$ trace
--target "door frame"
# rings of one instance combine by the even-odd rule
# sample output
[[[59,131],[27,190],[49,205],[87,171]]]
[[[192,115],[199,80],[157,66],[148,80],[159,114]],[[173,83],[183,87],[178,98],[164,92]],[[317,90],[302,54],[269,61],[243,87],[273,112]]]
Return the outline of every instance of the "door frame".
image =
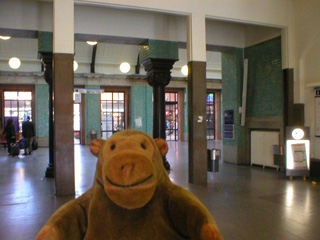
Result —
[[[6,84],[0,84],[1,105],[1,110],[0,128],[3,129],[4,129],[5,125],[4,118],[4,91],[31,91],[32,93],[32,104],[31,102],[32,110],[32,121],[34,125],[34,126],[36,130],[36,117],[35,98],[35,85],[29,84],[10,85]]]
[[[130,127],[130,107],[129,109],[130,103],[130,87],[123,87],[111,86],[113,87],[105,86],[100,86],[100,89],[103,89],[105,93],[106,92],[124,92],[124,101],[125,107],[124,105],[125,117],[125,129],[129,129]],[[102,135],[101,120],[100,118],[100,125],[101,137]],[[101,96],[100,98],[100,114],[101,112]]]

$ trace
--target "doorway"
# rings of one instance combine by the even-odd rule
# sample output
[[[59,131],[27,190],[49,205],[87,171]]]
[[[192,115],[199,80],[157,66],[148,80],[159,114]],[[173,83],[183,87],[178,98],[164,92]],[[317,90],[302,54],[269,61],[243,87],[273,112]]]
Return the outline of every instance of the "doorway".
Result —
[[[127,112],[128,112],[127,108],[128,104],[128,94],[127,90],[110,90],[106,89],[101,95],[101,134],[103,139],[108,139],[114,133],[123,130],[127,128],[128,120],[127,121],[128,116]]]
[[[180,118],[179,95],[179,91],[167,91],[165,94],[165,105],[166,125],[166,140],[169,141],[179,141],[180,139],[180,131],[181,127]]]
[[[73,106],[74,119],[73,123],[74,135],[74,144],[81,144],[81,118],[80,103],[74,103]]]
[[[4,127],[5,126],[8,119],[12,117],[15,128],[16,133],[21,133],[22,129],[22,123],[26,120],[29,115],[30,119],[30,120],[34,122],[33,115],[33,91],[25,90],[4,90],[3,93],[3,111],[1,111],[1,113],[3,117],[2,122],[4,124],[0,124]]]
[[[208,91],[206,95],[206,110],[207,136],[207,140],[217,140],[221,139],[220,130],[220,93],[219,91],[215,91],[211,90],[213,91]]]

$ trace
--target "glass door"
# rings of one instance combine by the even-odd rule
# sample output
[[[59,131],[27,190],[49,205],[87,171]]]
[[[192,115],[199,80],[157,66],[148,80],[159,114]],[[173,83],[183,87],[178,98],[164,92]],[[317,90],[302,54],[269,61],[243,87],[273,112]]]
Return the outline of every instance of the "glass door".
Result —
[[[74,144],[81,144],[81,116],[80,107],[80,103],[74,103],[73,106],[74,119],[73,123],[74,133]]]
[[[178,93],[176,92],[166,92],[165,95],[165,101],[166,113],[165,111],[166,117],[166,140],[170,140],[177,141],[179,140],[179,117],[178,98]]]
[[[30,116],[30,120],[32,121],[32,92],[30,91],[4,91],[4,115],[5,125],[8,119],[8,118],[12,118],[14,122],[16,134],[17,133],[22,131],[22,124],[27,118],[27,116]]]
[[[207,93],[206,104],[206,112],[207,120],[206,118],[207,128],[207,138],[208,140],[212,140],[216,139],[215,136],[215,97],[215,93]]]
[[[125,92],[117,91],[108,91],[101,94],[101,129],[102,137],[103,139],[107,139],[115,132],[123,130],[126,128],[125,123]]]

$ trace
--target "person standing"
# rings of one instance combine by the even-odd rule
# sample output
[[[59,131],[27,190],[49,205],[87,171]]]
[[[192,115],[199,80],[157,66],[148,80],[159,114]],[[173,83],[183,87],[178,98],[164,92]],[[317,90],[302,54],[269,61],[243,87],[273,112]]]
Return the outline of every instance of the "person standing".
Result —
[[[23,122],[22,127],[22,136],[23,136],[25,140],[26,138],[25,143],[25,151],[24,155],[30,155],[32,151],[32,141],[35,134],[34,126],[32,122],[30,122],[30,116],[27,116],[27,120]],[[29,152],[27,154],[27,150],[28,148]]]
[[[14,125],[13,122],[13,118],[9,118],[7,121],[7,123],[4,129],[3,134],[6,134],[6,138],[8,147],[8,152],[10,156],[11,153],[11,143],[12,143],[16,142],[16,138]]]

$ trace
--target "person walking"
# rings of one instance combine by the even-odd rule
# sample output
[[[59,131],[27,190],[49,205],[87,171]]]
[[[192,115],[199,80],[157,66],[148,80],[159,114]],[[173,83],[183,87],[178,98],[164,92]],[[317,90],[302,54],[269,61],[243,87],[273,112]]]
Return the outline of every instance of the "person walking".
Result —
[[[23,122],[22,127],[22,135],[25,140],[25,151],[24,155],[30,155],[32,151],[32,141],[35,134],[34,126],[32,122],[30,122],[30,116],[27,116],[27,120]],[[27,150],[28,148],[28,152],[27,154]]]
[[[16,138],[14,125],[13,122],[13,118],[9,118],[7,121],[7,123],[4,129],[3,134],[6,134],[6,138],[8,147],[8,152],[10,156],[11,153],[11,143],[12,143],[16,142]]]

